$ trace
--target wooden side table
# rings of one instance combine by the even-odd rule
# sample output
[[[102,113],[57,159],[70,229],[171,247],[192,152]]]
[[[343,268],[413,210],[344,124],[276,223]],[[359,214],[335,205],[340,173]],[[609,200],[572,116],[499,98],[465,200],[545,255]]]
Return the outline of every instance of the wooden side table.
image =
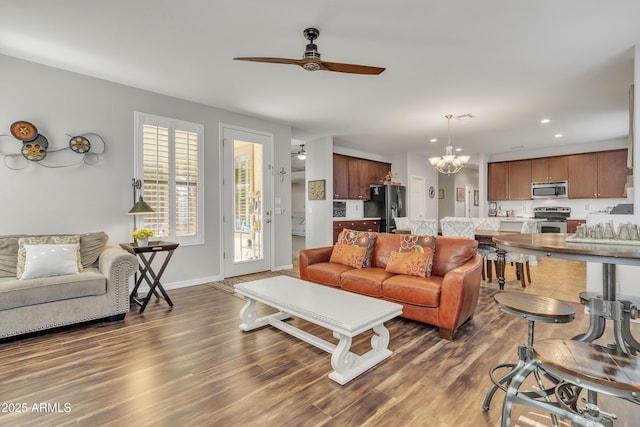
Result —
[[[130,295],[130,302],[140,305],[139,314],[143,313],[153,294],[159,299],[162,297],[157,293],[158,289],[169,306],[173,306],[173,303],[163,287],[160,280],[172,256],[174,251],[179,245],[178,243],[167,242],[163,241],[151,241],[148,246],[138,246],[134,243],[121,243],[120,246],[127,251],[139,257],[142,263],[139,267],[140,274]],[[167,252],[165,259],[157,273],[152,269],[152,263],[154,259],[159,252]],[[144,299],[139,298],[137,295],[138,288],[144,279],[151,288]]]

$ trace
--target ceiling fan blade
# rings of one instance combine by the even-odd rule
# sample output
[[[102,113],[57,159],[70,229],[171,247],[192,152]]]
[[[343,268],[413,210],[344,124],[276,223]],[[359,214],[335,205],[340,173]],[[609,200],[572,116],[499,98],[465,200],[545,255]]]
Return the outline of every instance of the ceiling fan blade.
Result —
[[[350,64],[321,61],[321,69],[329,71],[338,72],[358,74],[363,74],[378,75],[385,71],[385,68],[379,67],[369,66]]]
[[[284,64],[303,65],[304,61],[299,59],[280,58],[274,57],[235,57],[234,60],[250,61],[254,62],[273,63]]]

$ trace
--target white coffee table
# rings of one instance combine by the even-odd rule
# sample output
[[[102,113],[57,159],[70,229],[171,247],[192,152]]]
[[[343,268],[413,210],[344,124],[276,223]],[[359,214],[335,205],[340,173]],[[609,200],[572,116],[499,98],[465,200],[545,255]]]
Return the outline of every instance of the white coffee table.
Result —
[[[240,311],[240,316],[243,322],[239,327],[246,332],[269,324],[289,334],[332,354],[331,363],[334,371],[329,374],[329,378],[343,385],[393,354],[388,348],[389,333],[382,323],[401,314],[402,310],[401,305],[316,284],[283,275],[234,285],[236,292],[246,297],[246,303]],[[282,321],[293,316],[300,318],[333,331],[333,336],[340,341],[337,345],[329,342]],[[350,350],[353,337],[371,328],[375,333],[371,339],[371,350],[362,355],[353,354]],[[254,306],[257,300],[280,311],[258,319]]]

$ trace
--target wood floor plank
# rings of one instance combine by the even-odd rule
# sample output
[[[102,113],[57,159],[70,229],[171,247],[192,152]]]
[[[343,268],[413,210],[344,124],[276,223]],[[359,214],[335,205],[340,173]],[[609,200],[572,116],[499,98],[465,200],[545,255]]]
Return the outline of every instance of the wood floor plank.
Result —
[[[0,342],[0,394],[2,402],[26,402],[30,407],[42,403],[51,405],[46,412],[0,413],[0,425],[23,426],[119,426],[132,424],[148,426],[390,426],[498,426],[503,395],[499,390],[488,412],[482,412],[482,401],[491,384],[487,373],[494,364],[515,361],[518,345],[526,341],[527,322],[499,311],[492,297],[497,290],[497,283],[483,283],[479,305],[473,319],[462,328],[455,342],[440,339],[437,328],[398,317],[385,324],[390,331],[393,356],[341,387],[326,376],[331,372],[330,355],[269,326],[245,333],[239,329],[239,312],[245,300],[207,284],[169,291],[175,305],[172,310],[162,301],[152,301],[142,316],[133,309],[123,321],[89,324],[43,334]],[[585,263],[545,259],[532,268],[533,284],[523,290],[508,268],[506,289],[554,297],[570,302],[577,310],[576,320],[568,325],[536,324],[536,338],[569,338],[587,329],[587,320],[577,294],[585,288]],[[604,397],[600,401],[620,416],[615,426],[631,426],[640,416],[640,406]],[[550,425],[547,418],[525,409],[515,409],[518,426]],[[290,319],[290,323],[335,344],[331,332],[299,319]],[[354,338],[353,350],[357,353],[369,350],[371,332]],[[271,312],[267,307],[258,306],[259,316]],[[640,325],[633,324],[634,335],[640,336]],[[601,341],[605,343],[612,338],[609,331]],[[70,411],[64,412],[64,403],[72,405]]]

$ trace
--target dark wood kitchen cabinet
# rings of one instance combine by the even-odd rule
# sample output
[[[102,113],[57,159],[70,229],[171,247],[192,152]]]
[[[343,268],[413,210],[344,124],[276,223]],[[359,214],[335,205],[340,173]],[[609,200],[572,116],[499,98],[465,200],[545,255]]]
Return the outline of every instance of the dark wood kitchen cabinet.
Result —
[[[349,172],[349,178],[348,176],[349,185],[348,198],[356,200],[370,200],[369,168],[369,160],[358,158],[350,158],[348,162]]]
[[[333,199],[349,199],[349,168],[348,157],[334,154],[333,157],[333,186],[334,190]]]
[[[566,181],[568,178],[568,156],[558,156],[556,157],[536,158],[531,160],[531,178],[532,182]]]
[[[333,199],[369,200],[370,196],[370,185],[379,185],[383,183],[385,174],[392,169],[390,163],[374,161],[355,157],[338,154],[333,154]]]
[[[579,154],[568,156],[568,197],[574,199],[607,198],[623,198],[627,175],[632,175],[632,171],[626,167],[627,149]]]
[[[507,200],[528,200],[531,198],[530,194],[531,172],[531,160],[519,160],[517,161],[512,161],[492,163],[488,163],[488,200],[492,201]]]

